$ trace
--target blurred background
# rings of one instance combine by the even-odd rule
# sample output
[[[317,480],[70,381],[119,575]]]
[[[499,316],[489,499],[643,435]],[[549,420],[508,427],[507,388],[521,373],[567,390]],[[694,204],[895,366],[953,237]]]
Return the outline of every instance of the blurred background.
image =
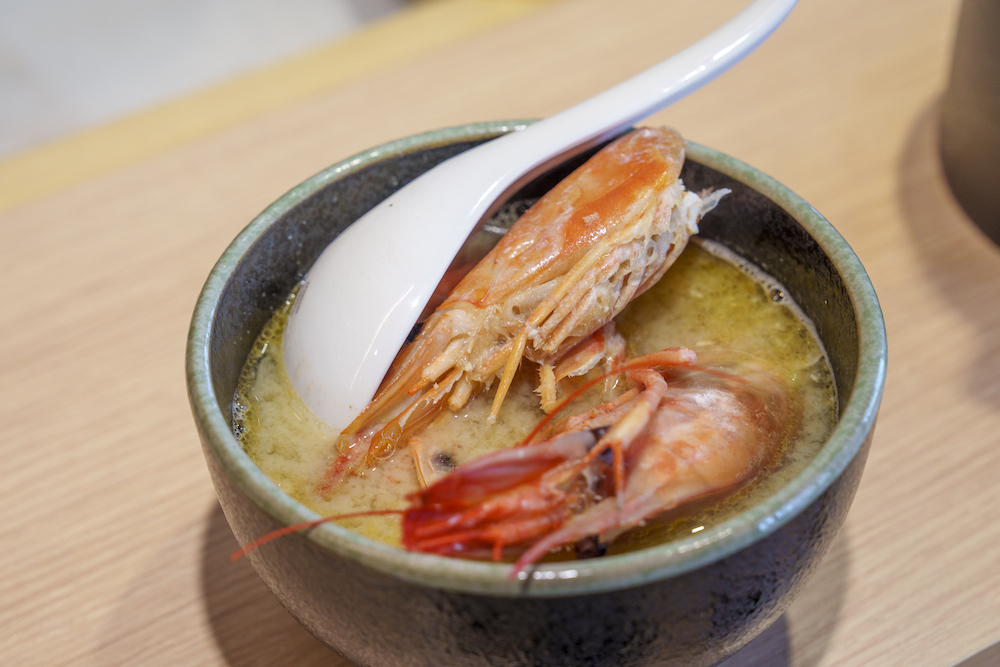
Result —
[[[230,77],[314,48],[407,5],[405,0],[135,0],[0,0],[0,159],[36,145],[194,91]]]

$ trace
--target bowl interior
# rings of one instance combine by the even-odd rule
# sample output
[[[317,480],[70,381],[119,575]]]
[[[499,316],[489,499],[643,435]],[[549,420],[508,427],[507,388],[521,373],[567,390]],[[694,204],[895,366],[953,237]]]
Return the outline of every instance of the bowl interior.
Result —
[[[847,465],[873,425],[884,380],[886,346],[881,311],[863,268],[844,240],[812,207],[775,181],[739,161],[693,143],[681,176],[690,190],[727,186],[733,191],[703,222],[700,235],[721,242],[780,281],[813,322],[831,360],[839,396],[841,421],[816,459],[788,486],[764,502],[697,536],[638,552],[588,561],[587,576],[559,577],[544,574],[574,567],[566,564],[543,565],[535,571],[537,594],[566,594],[637,583],[686,571],[730,554],[778,528],[818,496]],[[491,123],[429,133],[389,144],[339,163],[293,189],[259,216],[230,246],[211,275],[196,309],[189,342],[188,373],[192,405],[209,442],[206,447],[251,498],[281,523],[294,523],[318,518],[269,482],[246,456],[231,433],[231,400],[244,362],[257,334],[327,245],[342,230],[392,192],[444,159],[515,127],[516,123]],[[311,531],[309,538],[336,552],[417,582],[502,594],[521,594],[515,583],[505,582],[506,566],[458,561],[385,547],[330,524]],[[537,198],[590,156],[591,150],[526,185],[513,198]]]

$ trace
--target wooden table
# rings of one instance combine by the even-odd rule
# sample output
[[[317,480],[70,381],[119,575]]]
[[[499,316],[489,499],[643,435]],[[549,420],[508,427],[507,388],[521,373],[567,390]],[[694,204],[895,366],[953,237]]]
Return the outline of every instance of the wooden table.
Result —
[[[344,665],[281,609],[245,562],[228,562],[236,545],[214,497],[187,403],[183,370],[185,333],[200,285],[225,246],[253,216],[288,188],[342,156],[419,131],[477,120],[548,116],[664,58],[736,13],[743,0],[576,0],[539,4],[516,0],[443,0],[421,5],[329,48],[124,121],[0,162],[0,263],[2,267],[0,441],[4,464],[0,479],[0,663],[26,665]],[[871,457],[847,524],[814,578],[781,620],[726,665],[950,665],[1000,638],[1000,301],[1000,252],[965,218],[942,179],[935,149],[939,98],[946,84],[958,0],[803,0],[784,26],[756,53],[711,85],[652,119],[761,168],[806,198],[844,234],[868,269],[884,307],[890,345],[889,378]]]

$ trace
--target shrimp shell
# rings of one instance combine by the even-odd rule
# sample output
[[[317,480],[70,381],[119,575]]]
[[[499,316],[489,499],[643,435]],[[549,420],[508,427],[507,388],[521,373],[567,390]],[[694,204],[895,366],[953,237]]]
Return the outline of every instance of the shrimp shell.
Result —
[[[655,283],[684,249],[702,214],[713,208],[721,192],[705,198],[685,190],[679,178],[686,144],[677,131],[642,127],[612,142],[550,191],[528,210],[481,262],[466,275],[424,325],[416,341],[403,352],[373,402],[338,438],[336,457],[319,488],[326,493],[346,475],[372,467],[431,420],[443,407],[458,411],[472,396],[499,381],[488,421],[495,420],[519,364],[524,357],[541,365],[542,393],[548,408],[554,394],[552,367],[576,345],[598,331],[636,297]],[[598,345],[593,355],[615,355]],[[581,363],[580,368],[591,368],[595,363]]]
[[[801,408],[785,384],[757,359],[743,353],[718,354],[708,365],[692,366],[694,354],[682,347],[628,362],[628,376],[643,388],[626,401],[612,401],[607,409],[592,410],[579,419],[568,419],[554,436],[542,442],[489,455],[458,467],[436,484],[415,495],[413,507],[403,516],[404,547],[445,555],[468,555],[490,550],[498,560],[506,546],[521,545],[524,549],[511,574],[511,578],[554,549],[596,535],[603,543],[659,514],[695,499],[733,489],[755,478],[781,455],[783,443],[798,430]],[[613,462],[601,455],[612,450]]]

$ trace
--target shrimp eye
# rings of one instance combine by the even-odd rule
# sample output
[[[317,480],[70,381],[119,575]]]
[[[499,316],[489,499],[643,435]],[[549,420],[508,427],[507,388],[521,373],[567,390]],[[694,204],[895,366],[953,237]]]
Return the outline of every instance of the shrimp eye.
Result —
[[[594,558],[603,556],[606,554],[608,546],[607,543],[602,543],[596,535],[592,535],[581,539],[575,543],[575,552],[578,559]]]

